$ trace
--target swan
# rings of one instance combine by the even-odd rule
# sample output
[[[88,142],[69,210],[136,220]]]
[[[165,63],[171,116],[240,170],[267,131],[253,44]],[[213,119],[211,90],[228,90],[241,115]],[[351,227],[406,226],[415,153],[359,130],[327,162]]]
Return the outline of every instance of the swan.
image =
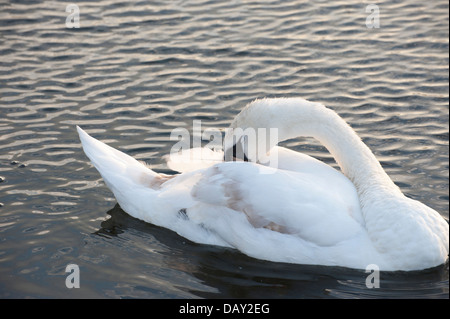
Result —
[[[300,98],[257,99],[246,106],[234,119],[226,135],[224,152],[216,152],[191,149],[187,154],[198,158],[187,166],[168,160],[168,166],[177,169],[181,174],[169,175],[156,173],[145,164],[95,139],[77,126],[78,133],[85,153],[96,168],[124,211],[137,219],[170,229],[193,242],[234,248],[251,257],[276,262],[333,266],[362,269],[374,264],[381,270],[420,270],[444,264],[448,257],[449,243],[448,222],[436,211],[420,202],[406,197],[387,175],[374,155],[353,130],[337,113],[321,104]],[[321,142],[331,153],[340,167],[341,172],[315,158],[275,145],[282,140],[308,135]],[[250,152],[252,145],[245,145],[245,140],[237,128],[279,128],[277,141],[263,144],[258,152]],[[223,157],[240,143],[247,161],[221,161]],[[277,153],[277,167],[272,167],[263,161],[263,156]]]

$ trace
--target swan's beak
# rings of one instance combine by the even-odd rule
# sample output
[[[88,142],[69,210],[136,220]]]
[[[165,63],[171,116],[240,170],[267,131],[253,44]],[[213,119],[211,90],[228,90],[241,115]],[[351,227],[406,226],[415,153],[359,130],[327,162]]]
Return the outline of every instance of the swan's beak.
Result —
[[[224,154],[224,161],[242,161],[249,162],[249,160],[246,155],[241,142],[239,141],[231,147],[227,149],[225,149]]]

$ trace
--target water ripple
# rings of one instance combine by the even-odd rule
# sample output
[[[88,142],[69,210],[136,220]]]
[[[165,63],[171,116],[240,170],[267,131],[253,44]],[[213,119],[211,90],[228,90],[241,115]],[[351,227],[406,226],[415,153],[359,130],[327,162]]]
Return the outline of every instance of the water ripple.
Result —
[[[115,200],[82,152],[74,126],[80,125],[102,140],[148,163],[160,171],[168,171],[162,157],[171,150],[170,132],[181,126],[191,131],[195,119],[201,119],[203,128],[225,128],[245,104],[259,97],[299,96],[326,104],[340,113],[374,151],[389,174],[406,194],[434,208],[448,219],[448,1],[378,1],[381,13],[380,28],[366,28],[366,4],[356,1],[252,1],[174,0],[117,2],[101,1],[77,1],[80,11],[80,29],[66,29],[66,4],[47,1],[12,2],[0,5],[0,166],[0,297],[199,297],[370,298],[422,297],[431,298],[448,298],[448,267],[423,273],[388,275],[385,289],[367,291],[360,273],[341,270],[266,264],[226,250],[191,245],[175,234],[131,219],[114,206]],[[63,283],[65,265],[74,261],[84,267],[85,290],[68,292]],[[335,162],[322,146],[310,138],[287,141],[289,147],[312,155],[334,166]]]

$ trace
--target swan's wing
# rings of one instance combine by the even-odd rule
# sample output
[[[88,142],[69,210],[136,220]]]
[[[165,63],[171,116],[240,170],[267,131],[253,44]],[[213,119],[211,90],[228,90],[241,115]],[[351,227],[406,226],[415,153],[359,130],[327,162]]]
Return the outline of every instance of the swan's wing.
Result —
[[[276,151],[277,159],[277,167],[281,169],[286,170],[302,172],[310,172],[314,171],[318,174],[330,174],[330,170],[336,171],[335,169],[321,161],[308,155],[289,149],[282,147],[278,147],[273,148],[273,151]]]
[[[164,158],[168,167],[173,170],[181,173],[188,172],[209,167],[215,164],[223,162],[224,156],[223,150],[215,150],[205,147],[198,147],[200,148],[185,149],[178,152],[174,152],[164,156]],[[319,170],[327,169],[323,167],[328,165],[312,157],[305,154],[282,147],[276,146],[272,149],[272,152],[276,152],[277,160],[277,168],[282,169],[302,172],[315,170]]]
[[[172,170],[182,173],[184,173],[206,168],[218,163],[223,162],[223,158],[224,156],[223,151],[216,151],[206,147],[201,148],[194,148],[172,153],[168,155],[164,156],[168,167]]]
[[[344,194],[342,190],[334,189],[330,190],[328,186],[331,177],[323,179],[314,175],[289,171],[277,170],[251,163],[239,162],[241,163],[224,163],[213,166],[203,172],[203,176],[193,188],[191,195],[199,202],[218,207],[225,207],[246,216],[250,224],[256,228],[264,228],[283,233],[295,235],[305,240],[321,246],[334,245],[339,242],[354,236],[361,231],[362,225],[351,216],[359,209],[359,204],[355,204],[355,193]]]
[[[354,185],[343,173],[319,160],[305,154],[282,147],[277,147],[276,151],[278,155],[278,167],[283,170],[285,170],[302,173],[315,178],[315,183],[321,183],[323,187],[327,189],[326,193],[327,195],[332,194],[336,197],[340,197],[340,200],[349,204],[350,206],[355,207],[352,211],[352,217],[362,225],[364,225],[364,219],[361,212],[359,199],[356,188]]]

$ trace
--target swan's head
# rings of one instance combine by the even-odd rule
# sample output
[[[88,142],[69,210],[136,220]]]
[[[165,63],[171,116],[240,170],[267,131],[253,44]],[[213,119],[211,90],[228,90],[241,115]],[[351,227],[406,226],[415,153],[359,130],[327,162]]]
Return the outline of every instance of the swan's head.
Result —
[[[272,116],[270,115],[271,109],[266,107],[262,100],[257,100],[246,106],[236,117],[230,126],[226,131],[224,143],[224,160],[227,161],[240,161],[238,160],[257,162],[260,157],[257,153],[266,153],[271,147],[263,145],[267,138],[267,134],[270,130],[271,123],[268,121]],[[278,143],[278,138],[272,142],[272,147]]]
[[[281,141],[301,135],[309,135],[311,129],[317,121],[321,111],[326,109],[322,104],[310,102],[301,98],[267,98],[254,101],[247,105],[236,117],[226,132],[224,143],[224,161],[242,160],[256,162],[260,162],[268,155],[269,151]]]

